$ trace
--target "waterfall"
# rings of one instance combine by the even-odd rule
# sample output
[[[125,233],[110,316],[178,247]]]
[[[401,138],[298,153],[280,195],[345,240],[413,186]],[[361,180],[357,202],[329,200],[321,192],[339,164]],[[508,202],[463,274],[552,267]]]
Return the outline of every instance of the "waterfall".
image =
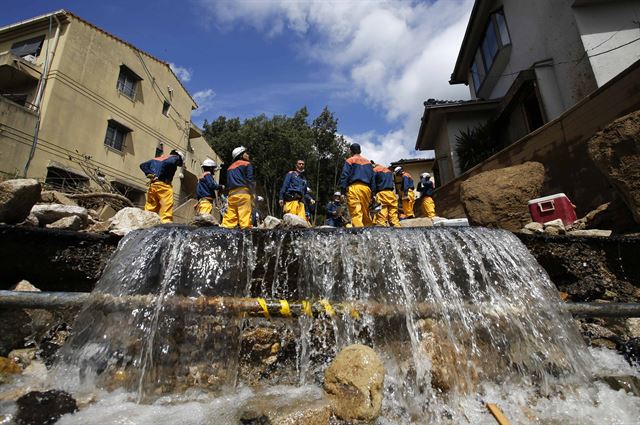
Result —
[[[463,401],[488,392],[487,388],[529,387],[540,397],[557,395],[559,384],[565,389],[576,388],[590,381],[590,355],[569,315],[559,308],[560,301],[553,283],[520,241],[509,232],[479,228],[264,230],[245,231],[167,226],[131,233],[122,240],[91,297],[95,299],[78,314],[72,338],[62,348],[56,369],[75,379],[73,385],[90,385],[108,389],[123,387],[144,405],[168,394],[181,394],[196,387],[215,397],[225,397],[258,381],[271,385],[321,386],[324,369],[340,349],[355,342],[370,345],[382,358],[386,369],[383,411],[384,423],[437,423],[444,418],[464,417]],[[261,298],[278,300],[324,302],[325,314],[280,318],[248,317],[242,314],[209,314],[192,301],[200,297]],[[281,348],[262,375],[257,376],[243,366],[243,335],[262,327],[272,328]],[[146,296],[149,304],[136,303],[131,309],[108,308],[104,294],[117,297]],[[330,303],[343,306],[369,303],[379,308],[333,315]]]

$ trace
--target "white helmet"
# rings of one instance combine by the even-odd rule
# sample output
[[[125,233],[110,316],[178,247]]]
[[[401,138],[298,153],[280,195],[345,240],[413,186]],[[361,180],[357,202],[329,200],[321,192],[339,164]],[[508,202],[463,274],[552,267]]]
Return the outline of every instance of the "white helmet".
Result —
[[[233,149],[232,153],[232,157],[233,159],[237,158],[245,152],[248,150],[243,146],[240,146]]]
[[[183,162],[185,157],[185,156],[183,152],[179,150],[173,149],[170,153],[170,154],[174,154],[178,155],[181,159]]]
[[[217,166],[216,162],[211,159],[208,158],[203,161],[201,166],[204,167],[210,167],[217,168]]]
[[[339,197],[341,196],[341,192],[338,191],[334,193],[333,196],[335,197]]]
[[[402,167],[399,166],[395,167],[394,172],[394,173],[398,173],[402,171]]]
[[[421,176],[423,178],[429,178],[431,177],[430,173],[426,172],[424,173],[422,173]]]

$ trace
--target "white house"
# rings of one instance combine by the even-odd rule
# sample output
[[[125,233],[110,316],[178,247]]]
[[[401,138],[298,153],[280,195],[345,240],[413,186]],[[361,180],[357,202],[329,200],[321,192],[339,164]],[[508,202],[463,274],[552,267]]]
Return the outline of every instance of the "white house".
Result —
[[[416,145],[417,150],[435,150],[438,170],[443,184],[461,174],[455,153],[456,137],[461,129],[472,128],[489,119],[495,121],[496,140],[505,147],[559,116],[589,94],[606,83],[640,58],[640,1],[634,0],[476,0],[449,84],[465,84],[469,86],[471,101],[458,102],[427,101]]]

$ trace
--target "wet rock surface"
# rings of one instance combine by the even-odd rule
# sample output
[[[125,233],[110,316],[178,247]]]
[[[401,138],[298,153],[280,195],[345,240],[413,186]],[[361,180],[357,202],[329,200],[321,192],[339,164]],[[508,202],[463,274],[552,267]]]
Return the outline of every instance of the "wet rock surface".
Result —
[[[53,223],[61,219],[68,217],[75,216],[81,219],[83,226],[88,222],[88,212],[85,208],[78,206],[58,204],[38,204],[33,206],[31,212],[38,220],[41,226]]]
[[[400,222],[400,226],[403,227],[432,227],[433,223],[432,219],[425,217],[422,217],[418,218],[409,219],[401,220]]]
[[[380,358],[374,350],[364,345],[356,344],[344,348],[331,363],[325,372],[324,388],[331,401],[333,411],[336,416],[345,420],[373,420],[380,415],[384,377],[384,366]]]
[[[473,225],[502,228],[513,231],[517,231],[530,221],[530,216],[527,203],[530,200],[540,196],[545,174],[544,166],[536,162],[527,162],[523,164],[485,172],[475,175],[461,184],[461,199],[469,222]]]
[[[123,236],[134,230],[142,229],[160,225],[161,223],[160,217],[155,213],[149,211],[145,211],[138,208],[130,207],[120,209],[110,220],[109,232],[119,236]]]
[[[306,220],[294,214],[288,214],[284,214],[283,218],[278,227],[285,228],[310,228],[311,226]]]
[[[0,222],[12,224],[21,222],[26,219],[34,204],[40,199],[41,187],[40,183],[34,179],[17,179],[13,180],[8,180],[0,183]]]
[[[74,412],[78,410],[75,399],[69,394],[63,391],[57,390],[50,390],[45,392],[34,391],[24,395],[17,400],[18,407],[15,419],[16,425],[45,425],[54,424],[59,418],[65,414]]]

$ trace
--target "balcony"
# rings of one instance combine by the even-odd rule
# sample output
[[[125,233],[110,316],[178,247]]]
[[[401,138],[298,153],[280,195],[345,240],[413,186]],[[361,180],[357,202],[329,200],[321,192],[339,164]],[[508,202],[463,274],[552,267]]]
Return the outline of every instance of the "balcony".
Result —
[[[37,86],[41,76],[41,67],[8,52],[0,53],[0,96],[4,97],[22,106],[32,107],[31,103],[34,99]]]

